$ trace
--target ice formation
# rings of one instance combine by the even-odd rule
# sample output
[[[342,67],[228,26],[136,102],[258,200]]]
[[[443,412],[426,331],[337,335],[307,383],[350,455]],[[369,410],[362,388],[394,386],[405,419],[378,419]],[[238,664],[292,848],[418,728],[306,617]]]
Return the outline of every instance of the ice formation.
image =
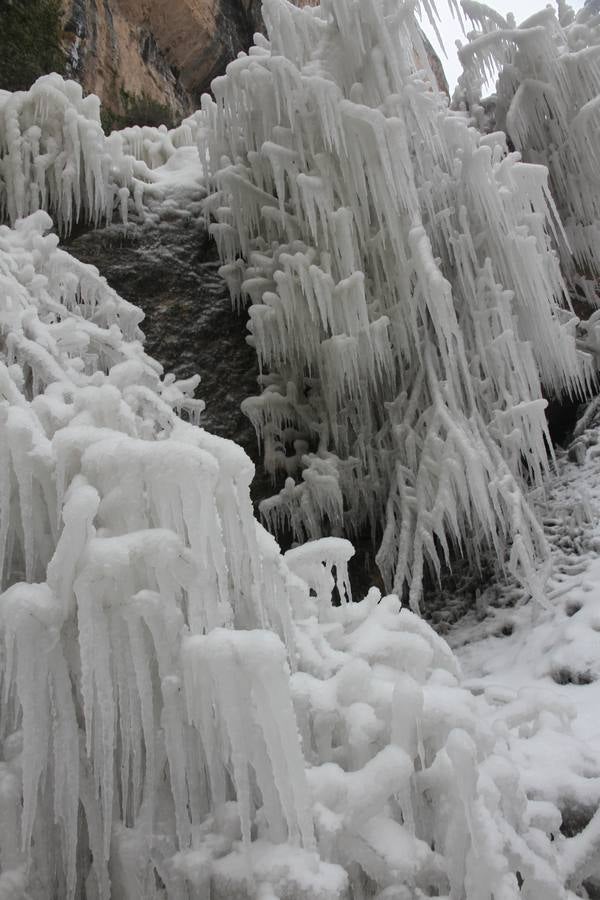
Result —
[[[464,11],[478,29],[469,34],[470,41],[459,51],[466,73],[460,78],[457,99],[464,98],[476,116],[481,114],[481,96],[490,76],[498,74],[495,102],[495,127],[504,130],[527,161],[548,166],[549,184],[564,224],[569,246],[562,246],[564,264],[569,265],[569,250],[573,253],[580,277],[580,283],[590,300],[596,304],[593,280],[600,276],[600,187],[598,181],[598,142],[600,131],[600,15],[591,3],[576,13],[564,2],[558,2],[558,13],[549,5],[516,27],[514,17],[505,18],[481,4],[463,0]]]
[[[119,298],[96,272],[59,249],[48,214],[40,211],[0,231],[0,565],[3,592],[0,596],[0,897],[15,900],[209,900],[258,897],[264,900],[327,900],[371,897],[562,898],[560,816],[554,808],[529,802],[504,746],[508,726],[495,727],[492,706],[461,687],[455,660],[445,642],[392,595],[384,598],[374,588],[361,603],[351,603],[346,568],[353,547],[338,537],[312,542],[281,555],[274,539],[254,520],[248,490],[254,468],[241,449],[180,417],[197,418],[202,404],[191,396],[197,382],[174,383],[141,348],[138,310]],[[330,603],[335,583],[340,606]]]
[[[53,217],[60,231],[67,234],[77,221],[99,224],[112,221],[115,212],[126,222],[130,197],[141,210],[145,192],[151,193],[156,179],[152,170],[163,165],[181,146],[194,146],[197,139],[197,116],[191,116],[176,128],[131,127],[106,137],[100,123],[100,102],[96,95],[83,96],[81,86],[54,73],[39,78],[29,91],[11,93],[0,90],[0,221],[13,222],[40,209],[48,211]]]
[[[551,239],[563,235],[542,166],[526,165],[507,149],[503,133],[481,137],[463,114],[449,111],[445,97],[433,89],[428,73],[413,71],[414,48],[421,42],[412,2],[324,0],[320,7],[298,9],[284,0],[265,0],[264,10],[270,41],[258,35],[248,55],[241,54],[213,84],[215,99],[203,98],[212,192],[206,204],[234,302],[249,305],[249,328],[262,370],[262,394],[244,404],[262,442],[267,470],[289,476],[281,492],[263,504],[262,512],[271,526],[291,528],[297,539],[332,532],[351,535],[368,527],[382,538],[377,560],[387,582],[400,594],[408,586],[413,607],[419,603],[425,566],[436,572],[458,549],[477,563],[482,547],[490,548],[542,598],[536,563],[548,557],[543,537],[525,495],[525,482],[539,485],[550,460],[541,387],[558,394],[583,390],[591,363],[576,351],[573,318]]]

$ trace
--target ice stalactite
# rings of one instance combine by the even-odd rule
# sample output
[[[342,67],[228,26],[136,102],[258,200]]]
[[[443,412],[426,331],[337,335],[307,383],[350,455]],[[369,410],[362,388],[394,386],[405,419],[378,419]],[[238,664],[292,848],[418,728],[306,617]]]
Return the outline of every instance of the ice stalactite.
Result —
[[[142,350],[139,310],[122,300],[95,271],[58,249],[48,214],[40,210],[11,229],[0,226],[0,545],[0,896],[18,900],[218,900],[254,897],[305,900],[446,896],[458,898],[563,898],[558,811],[539,821],[507,753],[508,725],[496,729],[492,705],[461,687],[456,663],[446,643],[395,598],[373,589],[361,603],[351,603],[346,569],[353,547],[340,537],[320,540],[281,554],[274,540],[254,518],[248,490],[254,468],[241,449],[176,415],[198,418],[203,404],[191,397],[197,381],[175,382]],[[534,733],[549,718],[541,708],[530,715],[527,726]]]
[[[535,574],[548,552],[527,498],[527,482],[540,486],[551,456],[541,389],[557,394],[583,392],[591,373],[591,361],[575,348],[573,317],[551,239],[563,237],[543,166],[526,165],[506,148],[504,134],[481,137],[464,114],[448,111],[446,97],[433,89],[428,73],[414,71],[414,49],[421,42],[411,2],[324,0],[320,7],[298,9],[284,0],[265,0],[264,13],[269,35],[231,64],[203,102],[212,193],[206,204],[234,302],[248,304],[250,337],[261,365],[263,393],[244,404],[263,444],[266,469],[288,476],[284,489],[262,507],[269,524],[291,528],[298,540],[330,532],[353,535],[368,526],[382,540],[377,560],[387,582],[418,605],[426,566],[436,573],[459,550],[477,562],[484,548],[491,548],[541,601],[543,578]]]
[[[13,222],[40,209],[49,211],[62,233],[68,233],[76,222],[98,224],[112,221],[114,214],[126,222],[130,197],[141,208],[145,190],[151,192],[155,178],[152,171],[167,162],[179,147],[195,145],[198,129],[196,116],[192,116],[175,129],[131,127],[105,136],[100,121],[100,101],[95,95],[83,96],[81,86],[56,74],[42,76],[28,91],[11,93],[0,90],[0,221]]]
[[[549,185],[564,225],[569,244],[561,246],[565,266],[569,266],[572,251],[579,274],[579,282],[589,300],[596,305],[594,280],[600,276],[600,184],[598,180],[598,140],[600,132],[600,17],[590,4],[575,14],[567,3],[559,3],[558,14],[549,6],[516,26],[514,17],[503,18],[485,6],[467,1],[462,5],[472,24],[477,26],[459,52],[466,73],[460,79],[455,101],[465,100],[477,118],[482,110],[482,93],[490,77],[497,77],[496,95],[487,102],[493,101],[495,127],[506,132],[526,161],[547,166],[549,173]]]

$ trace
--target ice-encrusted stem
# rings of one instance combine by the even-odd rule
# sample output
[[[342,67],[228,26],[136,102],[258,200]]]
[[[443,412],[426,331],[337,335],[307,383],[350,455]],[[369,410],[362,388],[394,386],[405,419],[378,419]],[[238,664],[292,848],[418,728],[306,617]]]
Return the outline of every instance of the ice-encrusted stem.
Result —
[[[540,601],[549,552],[527,497],[529,485],[541,486],[553,459],[544,413],[544,394],[585,394],[592,377],[592,359],[576,347],[572,314],[553,241],[565,242],[544,166],[523,164],[500,133],[484,137],[470,126],[468,115],[448,110],[446,100],[411,62],[420,40],[412,5],[370,0],[357,5],[335,0],[301,11],[283,0],[269,0],[264,12],[269,33],[214,81],[215,100],[202,99],[212,195],[205,202],[235,305],[248,304],[250,339],[259,359],[261,395],[245,401],[243,407],[258,432],[267,472],[286,476],[284,487],[260,506],[266,523],[274,529],[289,529],[298,541],[327,534],[372,536],[380,545],[376,560],[387,584],[417,607],[428,572],[436,578],[458,553],[467,551],[476,565],[486,553],[513,572]],[[487,45],[513,31],[493,17],[481,41]],[[471,3],[469,13],[487,23],[484,7]],[[546,35],[543,17],[528,30]]]

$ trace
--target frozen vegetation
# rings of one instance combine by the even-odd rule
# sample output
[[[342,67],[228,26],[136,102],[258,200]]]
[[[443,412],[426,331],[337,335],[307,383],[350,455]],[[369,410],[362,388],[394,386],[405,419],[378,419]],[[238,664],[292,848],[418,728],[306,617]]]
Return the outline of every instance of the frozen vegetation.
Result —
[[[387,585],[418,607],[426,567],[436,573],[458,553],[468,554],[474,567],[487,549],[540,598],[539,563],[548,558],[548,548],[527,498],[528,485],[539,486],[551,461],[542,390],[559,395],[584,393],[590,373],[590,360],[576,348],[573,318],[553,243],[565,239],[548,186],[548,171],[508,153],[503,132],[481,137],[463,113],[449,111],[446,98],[409,64],[420,41],[411,5],[384,0],[326,0],[320,7],[299,9],[278,0],[265,0],[264,9],[272,43],[262,39],[213,83],[215,98],[204,103],[212,195],[207,203],[234,300],[249,305],[249,327],[263,373],[261,394],[244,405],[263,443],[266,470],[289,475],[283,490],[261,507],[265,519],[273,529],[290,528],[297,540],[329,533],[357,534],[369,527],[380,544],[377,561]]]
[[[3,659],[0,784],[0,897],[134,899],[200,897],[328,898],[420,895],[519,896],[519,879],[532,897],[562,897],[560,858],[551,840],[561,819],[554,806],[528,801],[486,700],[461,687],[456,661],[445,642],[396,599],[373,590],[359,603],[351,604],[345,569],[353,547],[344,539],[322,539],[281,555],[273,538],[254,520],[248,490],[254,467],[239,448],[178,417],[177,409],[196,413],[199,402],[189,399],[195,383],[173,383],[141,349],[138,311],[115,295],[95,270],[78,263],[58,248],[48,215],[41,211],[0,232],[1,324],[5,345],[0,371],[2,430],[0,550],[5,591],[0,600]],[[331,606],[334,569],[341,606]],[[540,709],[525,716],[534,734]]]
[[[525,160],[548,167],[550,186],[563,222],[568,241],[559,244],[564,265],[573,280],[571,252],[579,274],[578,283],[590,301],[596,304],[594,281],[600,274],[600,192],[598,151],[600,131],[600,10],[597,4],[589,3],[576,14],[563,0],[558,2],[558,12],[550,5],[517,26],[512,16],[507,19],[480,3],[464,0],[463,9],[476,29],[460,52],[465,71],[460,80],[456,100],[464,99],[483,128],[486,124],[480,100],[489,76],[498,73],[494,106],[495,126],[507,133]]]
[[[598,427],[592,406],[567,461],[554,468],[541,391],[583,396],[594,374],[595,319],[577,333],[558,259],[566,241],[543,166],[523,164],[499,132],[483,137],[412,66],[420,41],[412,4],[381,0],[329,0],[301,11],[282,0],[264,0],[269,35],[231,65],[201,110],[175,130],[136,128],[103,136],[97,101],[55,75],[40,79],[29,92],[0,96],[0,237],[0,900],[423,900],[564,900],[592,893],[600,878],[600,748],[594,719],[600,668],[597,538],[600,498],[586,499],[585,484],[597,478]],[[142,350],[141,312],[116,294],[96,270],[67,255],[52,228],[159,214],[158,205],[178,209],[207,166],[207,207],[234,300],[249,307],[251,338],[263,369],[261,395],[244,404],[263,441],[267,468],[290,476],[283,491],[263,507],[267,524],[290,527],[299,544],[284,554],[253,514],[249,491],[254,466],[238,446],[204,431],[196,378],[178,383]],[[416,615],[426,567],[437,570],[460,549],[474,565],[490,550],[507,569],[508,583],[487,588],[474,612],[451,637],[468,675],[447,643]],[[345,538],[367,527],[382,540],[378,562],[396,593],[352,599],[346,567],[354,551]],[[490,603],[497,613],[476,620]]]
[[[165,165],[180,147],[195,146],[198,128],[196,113],[175,129],[133,126],[106,136],[100,123],[100,101],[94,94],[83,98],[81,86],[54,73],[40,78],[29,91],[12,93],[0,90],[0,221],[8,219],[11,223],[40,209],[51,213],[61,234],[69,233],[74,223],[91,223],[95,225],[112,221],[116,206],[123,221],[127,222],[130,200],[134,200],[138,213],[143,213],[144,203],[156,193],[158,177],[155,170]]]

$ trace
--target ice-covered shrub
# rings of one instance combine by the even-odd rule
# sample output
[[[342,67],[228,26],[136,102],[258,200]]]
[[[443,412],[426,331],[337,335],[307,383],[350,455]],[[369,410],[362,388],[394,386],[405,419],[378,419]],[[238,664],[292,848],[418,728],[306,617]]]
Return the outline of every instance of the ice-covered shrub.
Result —
[[[589,299],[594,303],[594,284],[586,284],[586,279],[596,279],[600,274],[600,184],[598,180],[598,149],[600,134],[600,13],[590,3],[576,13],[565,3],[559,2],[558,12],[549,5],[517,26],[513,17],[505,18],[482,4],[465,0],[462,5],[471,22],[477,26],[459,53],[466,71],[460,80],[456,100],[464,98],[476,116],[481,108],[481,97],[490,76],[498,75],[494,99],[495,126],[507,133],[526,161],[547,166],[549,170],[549,185],[565,228],[568,244],[561,247],[566,266],[572,252]]]
[[[126,222],[130,196],[134,198],[139,209],[143,205],[144,190],[150,190],[157,177],[151,171],[164,164],[180,146],[193,146],[197,139],[197,116],[191,116],[176,128],[131,127],[105,136],[100,121],[100,101],[94,94],[84,97],[79,83],[65,80],[56,73],[38,79],[28,91],[12,93],[0,90],[0,221],[13,222],[42,208],[53,216],[60,232],[68,233],[75,222],[88,222],[96,225],[111,221],[115,212]]]
[[[249,327],[263,373],[261,394],[244,405],[263,443],[266,469],[290,475],[283,490],[261,508],[272,527],[290,527],[298,540],[332,530],[351,535],[368,527],[382,541],[377,560],[387,582],[400,592],[409,584],[412,605],[418,604],[425,566],[436,572],[456,551],[467,553],[476,566],[482,548],[489,548],[539,596],[541,589],[534,567],[547,556],[544,539],[526,498],[526,482],[540,484],[549,463],[542,386],[555,393],[581,391],[589,370],[575,348],[574,323],[550,235],[561,232],[543,167],[524,164],[506,150],[504,134],[482,137],[461,113],[451,112],[424,72],[414,72],[414,49],[421,42],[412,4],[380,0],[324,0],[320,7],[298,9],[284,0],[265,0],[264,11],[270,42],[259,35],[248,55],[241,55],[213,85],[215,100],[204,98],[212,190],[207,206],[234,301],[249,305]]]
[[[262,898],[325,900],[373,897],[562,898],[557,852],[559,815],[553,807],[529,804],[506,750],[507,726],[495,727],[492,707],[460,686],[455,660],[444,641],[393,596],[382,598],[375,589],[361,603],[350,603],[345,568],[353,548],[342,539],[323,539],[281,554],[274,540],[254,519],[248,491],[254,468],[241,449],[178,417],[177,409],[196,417],[201,405],[190,396],[196,382],[175,383],[142,351],[139,311],[119,298],[98,274],[58,249],[49,216],[41,210],[11,229],[0,226],[0,551],[3,588],[0,599],[0,896],[18,900],[166,900]],[[341,606],[330,604],[335,579]]]

